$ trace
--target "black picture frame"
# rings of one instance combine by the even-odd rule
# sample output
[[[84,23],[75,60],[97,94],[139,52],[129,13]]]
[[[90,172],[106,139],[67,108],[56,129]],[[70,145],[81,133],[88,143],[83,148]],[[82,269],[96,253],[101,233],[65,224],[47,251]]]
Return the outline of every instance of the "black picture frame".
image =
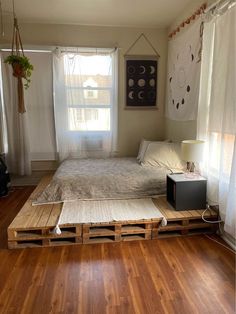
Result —
[[[125,60],[125,73],[126,71],[125,88],[126,91],[125,96],[125,109],[157,109],[158,92],[158,59],[155,57],[139,57],[135,57],[127,57]]]

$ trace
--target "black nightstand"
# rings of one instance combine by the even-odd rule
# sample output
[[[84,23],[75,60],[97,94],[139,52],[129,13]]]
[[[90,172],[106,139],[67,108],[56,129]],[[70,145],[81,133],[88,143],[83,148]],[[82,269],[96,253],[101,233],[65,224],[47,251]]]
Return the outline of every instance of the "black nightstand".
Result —
[[[167,177],[167,200],[174,209],[178,211],[184,210],[199,209],[206,209],[206,192],[207,180],[199,175],[183,174],[168,174]]]

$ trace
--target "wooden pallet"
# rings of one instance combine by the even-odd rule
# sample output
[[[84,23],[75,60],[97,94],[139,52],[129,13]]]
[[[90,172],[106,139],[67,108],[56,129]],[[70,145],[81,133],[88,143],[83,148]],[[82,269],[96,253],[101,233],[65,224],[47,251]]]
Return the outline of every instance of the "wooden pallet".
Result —
[[[47,185],[51,181],[52,175],[43,177],[40,183],[33,192],[20,211],[8,228],[8,247],[11,248],[51,246],[76,243],[82,243],[82,227],[73,225],[67,226],[68,225],[62,226],[62,235],[57,235],[53,234],[52,231],[56,224],[61,210],[62,204],[51,204],[36,206],[32,206],[32,201]]]
[[[187,234],[191,232],[211,232],[215,230],[216,226],[202,221],[201,217],[203,210],[179,211],[175,211],[167,202],[165,196],[153,199],[154,203],[166,218],[168,223],[166,227],[161,226],[161,219],[134,221],[123,221],[107,223],[87,224],[69,224],[59,225],[62,232],[59,236],[51,232],[57,223],[59,216],[61,212],[62,204],[51,204],[36,206],[31,205],[37,194],[41,192],[51,180],[51,176],[45,176],[33,192],[11,224],[8,228],[8,244],[9,248],[37,247],[45,247],[62,245],[111,242],[154,239],[171,234]],[[217,220],[217,214],[213,211],[209,211],[205,216],[208,220]]]
[[[160,223],[161,223],[161,219],[152,219],[154,220],[131,221],[120,221],[115,223],[99,224],[83,224],[83,243],[91,243],[112,242],[128,241],[137,240],[148,240],[152,238],[152,231],[157,229]]]
[[[193,210],[175,211],[172,207],[167,201],[165,196],[162,196],[156,199],[153,199],[153,202],[162,213],[167,220],[167,226],[159,226],[158,230],[156,230],[155,235],[151,236],[158,238],[167,236],[176,235],[180,234],[181,235],[201,233],[215,232],[218,228],[218,224],[207,223],[202,220],[202,214],[204,210],[203,209],[197,210]],[[210,221],[216,221],[218,218],[218,214],[213,210],[211,209],[204,214],[204,218]]]
[[[57,235],[51,232],[57,223],[62,208],[62,204],[51,204],[35,206],[32,206],[32,201],[47,185],[50,181],[52,176],[45,176],[30,196],[18,214],[8,228],[8,248],[39,247],[76,244],[87,243],[110,242],[151,239],[152,230],[155,230],[161,221],[161,219],[134,221],[124,221],[101,224],[68,224],[60,225],[61,235]]]
[[[30,229],[18,229],[16,230],[8,229],[8,247],[11,248],[39,247],[54,246],[63,245],[78,244],[82,243],[82,226],[74,225],[69,226],[71,227],[60,227],[61,231],[60,235],[55,234],[51,232],[52,228]]]

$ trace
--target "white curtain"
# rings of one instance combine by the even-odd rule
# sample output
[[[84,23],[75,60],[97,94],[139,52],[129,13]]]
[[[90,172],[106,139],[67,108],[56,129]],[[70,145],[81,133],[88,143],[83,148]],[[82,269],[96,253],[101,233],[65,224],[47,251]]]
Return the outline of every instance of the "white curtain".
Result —
[[[52,53],[35,51],[33,52],[25,52],[25,54],[30,60],[34,67],[31,78],[30,87],[24,91],[26,113],[20,115],[17,110],[17,100],[16,87],[17,81],[13,76],[11,67],[3,63],[5,57],[9,55],[10,51],[4,51],[1,56],[2,62],[2,77],[3,109],[2,116],[4,135],[3,133],[4,143],[4,150],[8,167],[10,172],[19,175],[31,175],[31,161],[36,160],[54,160],[57,158],[56,153],[56,145],[54,121],[53,102],[52,62]]]
[[[25,103],[27,107],[27,114],[29,118],[30,144],[31,160],[54,160],[57,158],[56,153],[56,146],[54,122],[53,99],[52,65],[52,52],[27,52],[26,55],[30,60],[34,67],[29,88],[25,92]]]
[[[57,48],[53,57],[54,104],[55,120],[57,143],[57,148],[60,160],[70,157],[108,157],[114,155],[117,149],[117,79],[118,63],[117,50],[97,49],[91,49],[87,50],[82,48],[65,50]]]
[[[198,113],[198,138],[206,141],[205,154],[205,158],[202,167],[202,173],[208,178],[208,185],[207,190],[209,203],[214,204],[219,204],[221,218],[225,221],[224,230],[235,238],[236,208],[236,84],[236,6],[232,6],[233,1],[228,1],[228,9],[225,5],[223,10],[217,8],[214,13],[205,24],[204,29],[200,95]]]
[[[1,55],[2,83],[4,114],[5,123],[4,124],[4,137],[7,139],[4,143],[4,151],[6,155],[6,161],[10,172],[15,174],[24,175],[30,175],[31,173],[30,146],[29,141],[29,121],[27,113],[21,114],[18,113],[17,96],[17,80],[13,77],[12,72],[12,68],[8,65],[4,64],[4,59],[9,53],[4,51]],[[26,112],[27,110],[27,103],[26,105]]]

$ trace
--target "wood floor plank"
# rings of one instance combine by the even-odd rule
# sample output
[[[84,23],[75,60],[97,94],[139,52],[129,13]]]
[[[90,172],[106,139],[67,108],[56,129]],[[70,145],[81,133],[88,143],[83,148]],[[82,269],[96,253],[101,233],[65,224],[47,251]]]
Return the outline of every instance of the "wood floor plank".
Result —
[[[230,251],[204,235],[170,238],[148,241],[122,242],[118,243],[60,247],[14,250],[7,250],[6,234],[8,225],[31,193],[33,189],[28,187],[21,190],[16,190],[10,194],[8,199],[0,199],[0,313],[89,313],[97,314],[104,313],[112,314],[155,313],[165,314],[187,313],[234,313],[235,305],[235,255]],[[221,241],[218,237],[211,235],[213,239]],[[60,206],[55,209],[60,210]]]

